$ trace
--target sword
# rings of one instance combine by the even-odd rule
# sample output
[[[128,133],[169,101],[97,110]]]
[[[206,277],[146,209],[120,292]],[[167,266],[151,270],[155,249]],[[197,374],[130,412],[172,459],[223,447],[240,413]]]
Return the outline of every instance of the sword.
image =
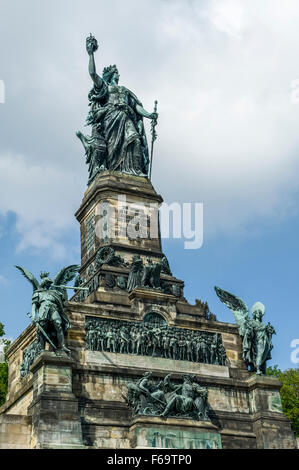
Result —
[[[31,320],[31,321],[37,325],[37,327],[41,332],[49,343],[54,349],[55,350],[59,349],[57,348],[49,337],[41,326],[38,321],[36,321],[32,320],[32,317],[30,313],[28,311],[27,314]]]
[[[90,289],[86,288],[78,287],[74,287],[63,285],[55,285],[53,283],[51,287],[62,288],[70,289],[75,290],[83,290],[87,291]]]
[[[150,181],[151,179],[152,169],[153,157],[153,153],[154,143],[157,137],[157,132],[156,134],[155,128],[157,124],[157,118],[156,118],[151,121],[151,133],[152,135],[151,150],[150,166],[149,177]],[[155,102],[154,109],[155,114],[157,111],[157,99]]]
[[[166,404],[156,397],[153,397],[149,391],[146,391],[142,389],[137,385],[138,389],[143,393],[144,393],[150,397],[151,398],[157,401],[164,406],[166,406]]]

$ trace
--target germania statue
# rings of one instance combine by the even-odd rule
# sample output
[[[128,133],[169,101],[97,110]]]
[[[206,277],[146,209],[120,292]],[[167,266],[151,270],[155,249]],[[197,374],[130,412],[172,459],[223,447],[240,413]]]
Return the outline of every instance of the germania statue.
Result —
[[[89,57],[89,73],[94,85],[89,94],[89,101],[90,111],[88,115],[86,125],[92,125],[92,136],[85,136],[79,130],[77,134],[86,150],[86,161],[89,165],[89,185],[100,171],[106,170],[119,171],[125,173],[147,177],[150,172],[150,164],[148,147],[143,122],[144,117],[152,120],[152,127],[153,141],[156,136],[154,129],[158,116],[156,112],[150,113],[146,111],[136,96],[127,88],[119,85],[119,73],[115,64],[104,68],[102,78],[97,74],[94,57],[94,53],[98,48],[97,40],[91,35],[86,39],[86,47]]]
[[[249,309],[243,300],[228,292],[223,290],[218,287],[215,287],[216,294],[219,298],[232,312],[239,328],[239,332],[243,342],[243,358],[250,370],[255,372],[259,375],[266,373],[266,361],[271,359],[271,351],[273,348],[272,339],[272,335],[277,333],[270,323],[266,324],[262,322],[262,318],[265,312],[265,306],[260,302],[256,302],[251,309],[252,317],[251,319],[249,315]]]
[[[60,350],[64,351],[68,354],[70,353],[69,349],[65,346],[65,336],[70,326],[69,321],[64,311],[64,303],[68,298],[66,289],[69,288],[65,284],[73,280],[80,267],[76,265],[71,265],[60,270],[53,281],[48,277],[49,273],[41,272],[41,282],[39,283],[33,274],[20,266],[16,266],[26,278],[33,285],[32,306],[32,314],[28,314],[37,327],[37,334],[38,348],[44,351],[46,342],[50,344],[54,350]]]

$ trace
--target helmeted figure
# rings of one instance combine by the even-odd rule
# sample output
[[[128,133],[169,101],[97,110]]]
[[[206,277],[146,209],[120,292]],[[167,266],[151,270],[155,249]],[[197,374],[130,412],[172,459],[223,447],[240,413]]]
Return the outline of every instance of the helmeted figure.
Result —
[[[266,361],[271,359],[271,351],[273,348],[272,339],[272,335],[277,333],[270,323],[266,324],[262,322],[262,318],[265,312],[265,306],[260,302],[256,302],[251,309],[252,319],[249,316],[249,309],[243,300],[228,292],[223,290],[218,287],[215,287],[216,294],[223,303],[231,310],[238,325],[241,338],[242,336],[243,350],[243,359],[253,372],[254,371],[259,375],[266,373]]]
[[[48,342],[55,349],[62,350],[69,354],[69,350],[65,345],[65,336],[70,326],[70,324],[64,310],[64,303],[68,298],[65,284],[73,280],[79,269],[78,265],[72,265],[62,269],[56,276],[53,281],[48,277],[50,273],[41,273],[42,280],[40,284],[34,276],[28,271],[20,266],[16,266],[31,283],[33,287],[32,304],[32,310],[31,319],[37,326],[37,339],[41,349],[45,349],[45,343]]]

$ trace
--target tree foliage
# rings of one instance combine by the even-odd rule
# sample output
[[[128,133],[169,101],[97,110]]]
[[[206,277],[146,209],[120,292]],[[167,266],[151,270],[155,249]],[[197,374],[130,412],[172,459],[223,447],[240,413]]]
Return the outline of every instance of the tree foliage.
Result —
[[[7,394],[8,380],[8,365],[5,358],[5,362],[1,363],[0,364],[0,406],[5,402],[6,394]],[[3,351],[5,356],[6,351],[10,344],[10,341],[6,339],[0,339],[1,344],[3,347]],[[4,336],[5,335],[4,326],[0,321],[0,338]]]
[[[2,406],[4,404],[7,392],[8,380],[8,364],[6,363],[0,363],[0,406]]]
[[[283,411],[290,421],[293,430],[296,436],[299,437],[299,368],[295,369],[288,369],[282,372],[276,364],[274,367],[268,367],[266,372],[268,376],[269,375],[275,376],[279,379],[282,384],[282,387],[280,391]]]

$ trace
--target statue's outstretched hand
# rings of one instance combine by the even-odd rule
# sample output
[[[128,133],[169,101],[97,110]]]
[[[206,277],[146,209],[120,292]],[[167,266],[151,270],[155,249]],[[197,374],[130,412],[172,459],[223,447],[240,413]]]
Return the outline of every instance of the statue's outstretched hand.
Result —
[[[98,48],[98,43],[95,37],[90,34],[90,35],[86,40],[86,49],[89,55],[93,54]]]

